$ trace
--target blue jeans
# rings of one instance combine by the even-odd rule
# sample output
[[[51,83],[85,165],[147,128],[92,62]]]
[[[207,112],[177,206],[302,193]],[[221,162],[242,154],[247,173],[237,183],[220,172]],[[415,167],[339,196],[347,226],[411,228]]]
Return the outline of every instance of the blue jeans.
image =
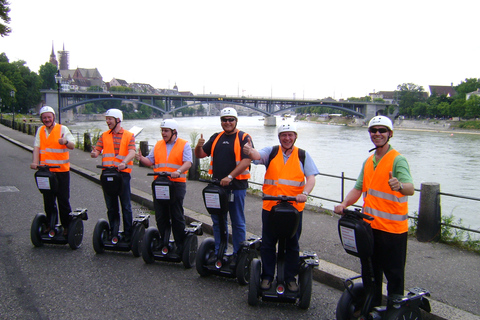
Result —
[[[268,218],[270,211],[262,209],[262,243],[260,248],[262,264],[262,278],[271,281],[274,279],[277,260],[276,245],[279,239],[278,239],[273,231]],[[286,240],[285,253],[285,259],[284,278],[287,283],[294,280],[296,275],[298,274],[299,266],[299,239],[301,234],[303,210],[301,213],[300,211],[299,223],[297,231],[293,237]]]
[[[125,172],[121,172],[123,183],[123,189],[121,195],[109,196],[104,191],[104,197],[107,209],[107,213],[111,230],[112,230],[114,225],[116,224],[120,225],[120,211],[119,204],[118,200],[120,199],[121,206],[123,219],[124,233],[125,237],[131,237],[133,231],[132,229],[133,221],[131,203],[131,193],[130,182],[131,178],[130,174]]]
[[[233,251],[234,255],[240,248],[241,244],[245,241],[246,235],[246,228],[245,219],[244,208],[246,193],[246,188],[241,190],[234,190],[230,191],[234,194],[234,201],[229,203],[229,210],[232,228],[232,233]],[[220,230],[220,220],[218,215],[212,214],[211,216],[213,224],[213,228],[215,241],[215,254],[218,254],[218,250],[219,248],[221,235]],[[227,243],[228,241],[228,232],[227,215],[225,215],[224,221],[227,232]]]

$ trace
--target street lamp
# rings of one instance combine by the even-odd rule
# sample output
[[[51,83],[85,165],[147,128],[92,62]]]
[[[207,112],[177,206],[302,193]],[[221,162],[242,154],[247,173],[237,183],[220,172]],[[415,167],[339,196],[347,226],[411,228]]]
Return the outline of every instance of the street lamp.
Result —
[[[12,98],[12,100],[11,104],[12,102],[13,111],[13,115],[12,128],[15,129],[15,106],[13,104],[13,100],[15,96],[15,92],[16,91],[12,90],[11,89],[10,94]]]
[[[55,76],[55,80],[57,84],[57,89],[58,107],[58,123],[61,124],[61,107],[60,102],[61,104],[60,93],[60,89],[62,77],[60,73],[60,71],[59,69],[57,73]]]

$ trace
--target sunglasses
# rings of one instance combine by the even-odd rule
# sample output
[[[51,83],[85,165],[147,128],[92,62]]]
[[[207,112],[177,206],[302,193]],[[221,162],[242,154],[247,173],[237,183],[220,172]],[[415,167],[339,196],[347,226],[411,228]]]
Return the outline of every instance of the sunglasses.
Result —
[[[374,128],[369,128],[368,130],[369,132],[374,134],[378,132],[382,134],[388,132],[388,129],[384,128],[378,128],[380,129]]]
[[[233,118],[221,118],[221,121],[224,122],[233,122],[237,119]]]

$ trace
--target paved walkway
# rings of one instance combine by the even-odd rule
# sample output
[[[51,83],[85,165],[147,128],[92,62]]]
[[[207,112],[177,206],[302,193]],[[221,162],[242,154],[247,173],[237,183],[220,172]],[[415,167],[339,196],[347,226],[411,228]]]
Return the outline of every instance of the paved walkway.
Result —
[[[423,319],[480,319],[480,255],[438,243],[420,243],[414,238],[409,238],[406,279],[406,288],[417,286],[427,288],[431,293],[431,299],[432,313]],[[359,260],[345,253],[341,246],[337,232],[337,225],[338,217],[305,209],[301,241],[301,249],[316,251],[320,259],[320,267],[314,271],[314,279],[343,291],[343,279],[356,275],[360,272]],[[200,221],[204,223],[205,231],[211,233],[211,219],[204,207],[201,192],[206,184],[198,181],[187,181],[187,194],[184,204],[187,219]],[[137,202],[152,209],[151,185],[152,177],[146,175],[152,170],[150,168],[135,167],[132,173],[132,199]],[[98,183],[100,170],[95,166],[102,163],[100,159],[91,159],[89,153],[75,149],[70,153],[72,171]],[[247,222],[247,229],[250,235],[261,235],[261,200],[258,196],[247,195],[245,214]],[[25,149],[32,150],[33,137],[0,124],[0,136]],[[76,196],[72,190],[72,197]]]

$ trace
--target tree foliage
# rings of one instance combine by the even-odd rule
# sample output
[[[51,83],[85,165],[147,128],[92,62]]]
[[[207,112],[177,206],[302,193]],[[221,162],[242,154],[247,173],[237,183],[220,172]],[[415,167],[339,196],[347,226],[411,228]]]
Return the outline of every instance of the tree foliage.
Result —
[[[2,37],[7,36],[11,33],[11,28],[6,24],[9,24],[11,20],[10,16],[9,18],[10,6],[9,8],[10,3],[6,0],[0,0],[0,17],[3,22],[4,23],[0,23],[0,34]]]
[[[57,87],[55,76],[57,72],[57,67],[51,63],[47,62],[39,68],[39,75],[42,81],[41,88],[42,89],[56,89]]]

